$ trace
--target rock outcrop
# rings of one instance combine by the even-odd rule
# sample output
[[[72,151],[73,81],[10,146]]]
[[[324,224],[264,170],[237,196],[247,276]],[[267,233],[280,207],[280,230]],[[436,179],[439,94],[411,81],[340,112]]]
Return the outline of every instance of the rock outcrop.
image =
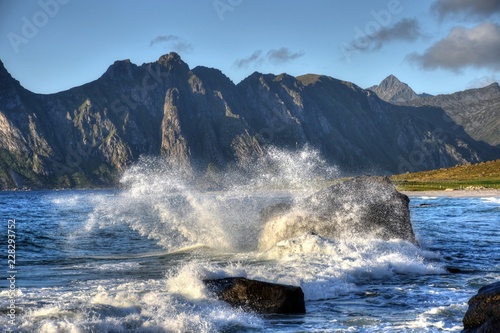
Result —
[[[385,177],[374,177],[364,176],[349,179],[330,186],[315,193],[311,196],[293,206],[281,204],[266,208],[260,213],[264,224],[259,241],[259,249],[264,250],[269,249],[279,241],[299,236],[306,233],[313,233],[321,236],[335,239],[358,238],[401,239],[417,244],[410,219],[409,204],[409,198],[396,190],[393,184]]]
[[[480,288],[477,294],[468,301],[469,307],[463,319],[464,328],[463,333],[489,333],[500,332],[500,281]]]
[[[219,299],[224,301],[235,307],[239,307],[247,311],[252,311],[264,314],[302,314],[306,313],[303,290],[299,287],[265,282],[238,277],[220,279],[206,280],[204,282],[209,290],[213,291]]]

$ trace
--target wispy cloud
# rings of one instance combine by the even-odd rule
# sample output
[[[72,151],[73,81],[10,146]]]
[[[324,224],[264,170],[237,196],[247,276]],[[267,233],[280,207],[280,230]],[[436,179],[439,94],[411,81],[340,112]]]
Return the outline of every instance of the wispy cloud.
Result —
[[[267,52],[264,57],[263,50],[256,50],[250,55],[244,58],[238,59],[234,62],[234,66],[239,69],[249,68],[250,66],[257,67],[261,66],[264,62],[268,61],[277,64],[281,64],[289,62],[297,59],[305,55],[304,51],[295,52],[285,47],[281,47],[277,49],[272,49]]]
[[[485,18],[500,13],[500,0],[436,0],[431,8],[434,12],[438,14],[441,19],[447,16],[460,16],[466,18]]]
[[[393,26],[381,28],[375,32],[369,35],[366,34],[358,36],[359,37],[350,43],[351,51],[357,50],[358,51],[377,51],[387,44],[396,41],[414,41],[422,37],[419,24],[416,19],[403,19],[403,20],[396,22]]]
[[[249,56],[245,58],[239,59],[238,59],[234,62],[234,66],[239,69],[246,68],[247,68],[251,65],[258,67],[263,61],[264,60],[261,56],[262,52],[262,50],[258,50],[254,52]]]
[[[169,47],[175,51],[182,52],[189,52],[193,49],[191,44],[180,37],[175,35],[162,35],[155,37],[150,43],[150,47],[154,46],[155,44],[164,43],[168,45],[168,47]]]
[[[443,39],[437,42],[421,54],[413,53],[407,56],[408,60],[417,64],[422,68],[426,70],[432,70],[441,68],[459,72],[465,67],[486,68],[496,70],[500,70],[500,30],[500,25],[494,23],[487,22],[478,25],[470,29],[459,27],[453,28],[449,35]]]
[[[267,57],[269,61],[276,63],[284,63],[295,60],[296,59],[302,57],[305,53],[304,51],[294,52],[289,49],[285,47],[282,47],[278,49],[272,49],[267,53]]]
[[[494,83],[496,83],[500,82],[500,77],[499,75],[491,74],[493,75],[479,77],[472,79],[474,80],[469,81],[467,88],[480,88],[488,86]]]

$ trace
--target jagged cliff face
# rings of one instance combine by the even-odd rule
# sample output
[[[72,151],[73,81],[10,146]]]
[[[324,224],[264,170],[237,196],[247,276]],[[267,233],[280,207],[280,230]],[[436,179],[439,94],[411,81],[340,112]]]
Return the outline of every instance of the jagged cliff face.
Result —
[[[438,108],[415,108],[391,105],[381,100],[372,93],[349,83],[322,76],[308,75],[296,78],[284,74],[279,76],[255,73],[236,86],[218,70],[201,67],[191,69],[174,52],[153,63],[136,66],[127,60],[115,62],[98,80],[57,94],[37,95],[26,90],[12,78],[0,62],[0,188],[39,187],[109,186],[115,184],[122,171],[142,155],[163,155],[166,163],[181,167],[188,173],[203,173],[209,170],[222,170],[228,167],[247,168],[270,145],[292,149],[306,145],[316,148],[331,162],[352,173],[364,171],[391,172],[426,169],[495,158],[500,154],[487,145],[475,142]]]

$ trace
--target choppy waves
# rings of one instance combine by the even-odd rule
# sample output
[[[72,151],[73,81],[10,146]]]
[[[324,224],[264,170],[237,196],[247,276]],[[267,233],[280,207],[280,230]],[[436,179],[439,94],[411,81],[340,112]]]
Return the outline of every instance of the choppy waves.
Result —
[[[490,256],[491,247],[498,246],[491,237],[482,242],[468,243],[468,233],[463,233],[472,222],[464,220],[462,210],[478,215],[470,219],[482,222],[470,228],[475,234],[487,238],[497,225],[490,221],[498,209],[498,198],[478,199],[472,202],[457,199],[419,198],[412,204],[414,208],[429,200],[437,204],[414,210],[421,247],[402,240],[386,240],[351,237],[336,239],[308,232],[283,240],[276,238],[263,249],[258,249],[264,229],[258,216],[261,209],[280,202],[292,203],[311,194],[323,180],[337,174],[337,169],[328,167],[315,151],[306,149],[295,154],[273,149],[247,176],[226,174],[223,189],[211,192],[188,176],[164,167],[160,159],[144,159],[125,173],[122,190],[110,192],[60,192],[38,197],[38,207],[25,231],[25,237],[36,252],[24,252],[33,278],[29,284],[20,287],[17,295],[20,306],[17,322],[21,332],[238,332],[351,331],[362,330],[369,332],[393,331],[412,332],[460,331],[460,319],[466,309],[470,289],[495,278],[498,268],[484,268],[484,259]],[[238,276],[272,282],[302,286],[306,300],[306,316],[265,317],[235,309],[220,301],[206,289],[202,280]],[[449,275],[446,265],[465,263],[470,266],[469,275]],[[52,274],[50,283],[40,282],[46,274]],[[6,327],[7,317],[0,317],[0,327]],[[471,251],[480,252],[478,263]],[[0,297],[7,298],[7,290],[1,290]],[[258,169],[267,163],[273,167]]]

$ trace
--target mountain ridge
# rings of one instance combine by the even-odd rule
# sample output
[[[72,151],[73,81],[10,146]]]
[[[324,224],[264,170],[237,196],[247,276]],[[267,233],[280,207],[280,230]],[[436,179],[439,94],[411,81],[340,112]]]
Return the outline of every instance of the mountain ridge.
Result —
[[[255,72],[236,85],[219,70],[202,66],[191,68],[175,53],[168,53],[154,62],[136,65],[127,60],[115,61],[97,80],[57,93],[45,95],[32,93],[22,87],[0,63],[0,188],[44,188],[114,186],[125,169],[144,155],[163,156],[165,165],[180,166],[186,173],[203,174],[210,170],[223,170],[228,168],[247,169],[271,146],[292,150],[306,146],[318,150],[329,163],[336,164],[346,173],[354,174],[364,172],[389,173],[427,169],[497,158],[500,152],[486,144],[474,141],[439,108],[424,106],[414,107],[387,103],[368,90],[363,89],[352,83],[321,75],[309,74],[296,77],[285,74],[275,75]]]
[[[500,133],[497,128],[500,128],[500,85],[496,82],[481,88],[473,88],[449,94],[441,94],[434,96],[430,96],[426,94],[416,95],[408,94],[408,88],[413,92],[409,86],[400,82],[396,77],[384,79],[380,85],[369,88],[367,88],[377,93],[378,96],[391,103],[410,106],[429,106],[442,108],[457,124],[463,126],[467,133],[473,138],[479,141],[484,141],[491,145],[500,147]],[[396,80],[402,84],[396,84]]]

